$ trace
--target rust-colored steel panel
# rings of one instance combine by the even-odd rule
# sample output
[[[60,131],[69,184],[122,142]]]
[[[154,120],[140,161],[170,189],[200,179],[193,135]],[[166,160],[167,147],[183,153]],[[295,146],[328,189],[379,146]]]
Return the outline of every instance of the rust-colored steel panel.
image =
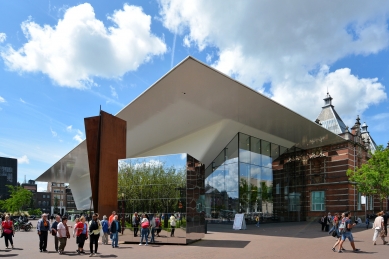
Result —
[[[94,211],[99,213],[101,215],[110,215],[113,210],[117,210],[118,201],[117,197],[118,193],[118,159],[124,159],[126,156],[126,130],[127,122],[103,111],[100,111],[100,116],[88,118],[85,118],[85,123],[87,144],[89,165],[91,181],[93,205],[94,205]]]
[[[98,192],[99,172],[98,174],[99,168],[99,150],[98,152],[99,144],[99,132],[100,116],[94,116],[96,117],[84,118],[86,138],[88,158],[90,175],[91,186],[93,201],[93,207],[96,211],[98,208]]]
[[[118,201],[118,159],[122,159],[126,158],[126,130],[127,122],[103,111],[101,111],[101,127],[100,150],[100,160],[99,183],[99,192],[98,196],[99,204],[99,211],[100,215],[110,215],[113,210],[117,211]]]

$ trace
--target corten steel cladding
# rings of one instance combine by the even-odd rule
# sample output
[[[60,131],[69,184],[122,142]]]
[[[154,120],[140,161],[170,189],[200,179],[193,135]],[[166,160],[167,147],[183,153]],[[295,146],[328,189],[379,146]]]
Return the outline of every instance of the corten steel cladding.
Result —
[[[85,118],[86,137],[88,154],[93,204],[94,206],[94,211],[97,212],[101,215],[110,215],[113,210],[117,210],[118,159],[122,159],[126,157],[126,128],[127,122],[103,111],[100,111],[100,116],[88,118]]]

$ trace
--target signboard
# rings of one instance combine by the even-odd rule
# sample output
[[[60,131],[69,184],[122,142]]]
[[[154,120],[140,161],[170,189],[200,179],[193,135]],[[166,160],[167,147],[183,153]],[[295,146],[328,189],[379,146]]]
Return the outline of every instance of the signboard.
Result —
[[[244,218],[244,214],[235,214],[234,222],[233,225],[233,229],[235,230],[239,230],[246,229],[246,224]]]
[[[361,203],[362,205],[366,204],[366,196],[361,196]]]

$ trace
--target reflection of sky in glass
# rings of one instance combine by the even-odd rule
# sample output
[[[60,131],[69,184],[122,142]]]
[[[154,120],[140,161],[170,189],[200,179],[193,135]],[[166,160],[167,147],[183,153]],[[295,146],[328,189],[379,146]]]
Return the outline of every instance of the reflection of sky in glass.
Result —
[[[165,169],[166,168],[170,168],[172,167],[178,170],[180,170],[186,167],[186,160],[187,154],[185,153],[181,153],[183,154],[175,154],[159,156],[146,157],[134,158],[130,158],[119,160],[119,167],[124,165],[127,164],[131,164],[136,168],[142,167],[144,166],[148,167],[150,166],[155,167],[163,165]]]

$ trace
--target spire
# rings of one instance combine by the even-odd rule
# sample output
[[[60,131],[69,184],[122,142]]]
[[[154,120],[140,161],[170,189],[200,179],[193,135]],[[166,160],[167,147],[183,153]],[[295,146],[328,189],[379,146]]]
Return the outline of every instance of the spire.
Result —
[[[332,106],[332,100],[333,98],[329,95],[328,91],[327,94],[326,98],[323,99],[325,103],[325,106],[324,104],[323,108],[328,106]]]
[[[358,114],[357,116],[355,125],[358,125],[358,127],[361,125],[360,120],[360,118]]]

